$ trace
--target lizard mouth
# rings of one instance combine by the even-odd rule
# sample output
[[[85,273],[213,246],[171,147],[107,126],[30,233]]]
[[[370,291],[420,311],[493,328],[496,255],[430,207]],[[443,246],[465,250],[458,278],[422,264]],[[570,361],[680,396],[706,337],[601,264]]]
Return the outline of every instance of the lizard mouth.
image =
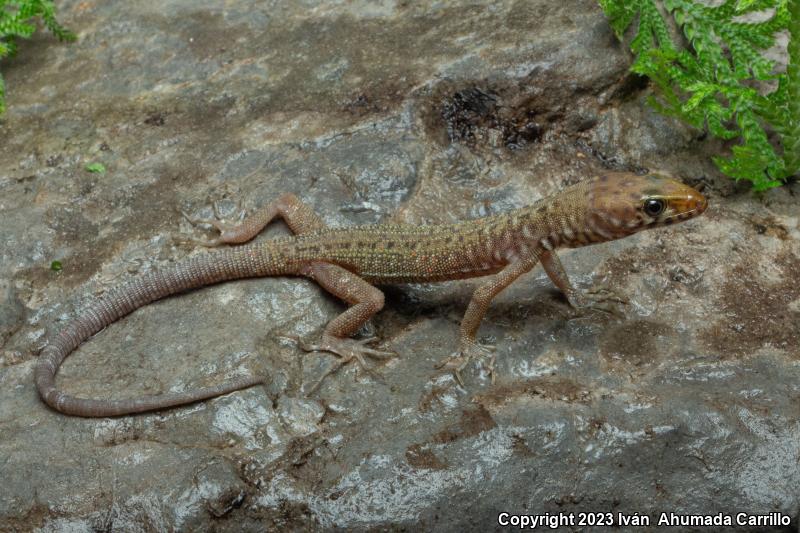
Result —
[[[681,221],[696,217],[701,214],[706,210],[707,206],[707,201],[705,201],[701,204],[691,209],[681,211],[673,215],[664,218],[663,223],[666,224],[670,224],[674,222]]]

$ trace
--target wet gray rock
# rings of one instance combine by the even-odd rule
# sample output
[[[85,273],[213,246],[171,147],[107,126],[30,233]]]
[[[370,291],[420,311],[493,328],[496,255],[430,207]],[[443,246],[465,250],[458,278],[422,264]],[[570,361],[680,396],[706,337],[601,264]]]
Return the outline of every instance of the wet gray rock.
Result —
[[[9,279],[2,279],[0,282],[0,342],[4,342],[21,326],[24,316],[24,307],[17,296],[17,292]]]
[[[496,529],[498,513],[642,513],[657,521],[659,513],[784,513],[796,523],[800,489],[799,247],[797,184],[756,197],[720,177],[706,156],[724,148],[644,106],[648,85],[626,73],[631,58],[615,40],[595,2],[528,1],[439,3],[227,2],[92,3],[60,2],[61,18],[80,35],[78,42],[62,46],[43,34],[23,43],[17,58],[3,62],[10,111],[0,121],[0,240],[0,530],[218,531],[407,528],[475,530]],[[179,210],[209,217],[213,204],[231,219],[288,191],[299,194],[332,226],[387,221],[442,222],[486,215],[523,205],[606,169],[664,169],[705,190],[712,206],[702,219],[561,256],[576,285],[607,284],[630,299],[623,317],[574,313],[539,269],[496,298],[479,335],[499,348],[495,384],[480,364],[465,372],[466,389],[433,367],[453,350],[461,314],[478,281],[386,288],[387,305],[368,328],[400,356],[377,366],[381,381],[345,367],[308,398],[304,393],[334,361],[327,355],[301,353],[284,335],[314,339],[343,306],[309,281],[285,278],[244,280],[198,290],[148,306],[104,330],[68,359],[58,378],[75,395],[120,398],[202,386],[241,373],[268,375],[268,384],[184,408],[140,416],[90,420],[65,417],[46,408],[36,395],[31,372],[45,337],[95,296],[127,278],[203,251],[181,241],[181,234],[201,235],[181,218]],[[97,160],[109,169],[92,175],[83,166]],[[259,238],[286,234],[277,223]]]

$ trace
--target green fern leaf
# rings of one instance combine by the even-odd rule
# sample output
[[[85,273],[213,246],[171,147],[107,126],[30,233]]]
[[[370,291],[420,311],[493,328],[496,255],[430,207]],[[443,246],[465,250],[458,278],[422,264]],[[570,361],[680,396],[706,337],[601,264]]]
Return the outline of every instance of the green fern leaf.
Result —
[[[787,176],[796,175],[800,170],[800,0],[791,0],[786,8],[789,15],[789,27],[790,39],[788,47],[789,61],[786,74],[781,80],[779,105],[785,112],[781,114],[783,120],[779,122],[780,126],[776,127],[782,135],[783,155]]]
[[[756,0],[738,0],[736,6],[736,13],[742,13],[748,11],[748,9],[752,7],[752,5],[756,3]]]
[[[633,2],[628,3],[605,0],[599,0],[600,5],[607,17],[611,27],[618,39],[622,39],[626,30],[636,16],[636,10]]]
[[[30,37],[35,30],[35,26],[14,20],[9,20],[7,21],[0,21],[0,35],[4,38],[7,36],[12,36],[26,38]]]
[[[44,24],[60,41],[75,40],[75,35],[57,22],[55,15],[55,7],[52,0],[0,0],[0,59],[14,55],[17,48],[17,38],[29,38],[37,28],[31,23],[32,19],[40,17]],[[5,88],[1,77],[0,80],[0,116],[5,112]]]
[[[780,185],[785,172],[785,166],[782,159],[778,157],[774,149],[768,140],[766,133],[760,125],[755,114],[750,110],[740,110],[736,118],[742,132],[743,144],[732,147],[733,155],[729,158],[714,158],[715,164],[726,174],[737,179],[745,179],[752,182],[754,190],[761,191]]]
[[[679,118],[720,138],[741,140],[731,151],[731,156],[714,158],[720,170],[733,178],[750,180],[755,190],[764,190],[781,184],[786,177],[797,171],[800,157],[800,57],[800,0],[726,0],[713,6],[699,0],[662,0],[665,12],[671,16],[688,41],[688,49],[672,41],[666,31],[667,26],[654,0],[601,0],[604,11],[615,13],[614,32],[622,36],[638,15],[639,25],[629,44],[636,56],[630,70],[649,77],[658,89],[658,98],[647,99],[658,111]],[[789,69],[786,74],[776,74],[774,64],[762,53],[774,44],[776,32],[793,26],[797,26],[791,33]],[[752,80],[764,81],[778,79],[778,91],[762,96],[753,86]],[[782,151],[780,156],[770,142],[765,129],[767,123],[779,134]],[[737,17],[750,13],[759,13],[758,22],[745,22]]]

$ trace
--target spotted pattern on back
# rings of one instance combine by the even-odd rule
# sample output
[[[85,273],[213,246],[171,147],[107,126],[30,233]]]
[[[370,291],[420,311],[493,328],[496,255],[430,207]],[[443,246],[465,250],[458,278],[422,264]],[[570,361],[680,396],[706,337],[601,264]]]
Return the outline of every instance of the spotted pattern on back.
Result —
[[[433,281],[483,276],[497,272],[510,263],[562,247],[576,247],[621,238],[644,229],[664,225],[694,217],[706,209],[706,199],[695,190],[674,180],[658,176],[639,176],[627,173],[609,173],[577,184],[527,207],[494,216],[454,224],[433,226],[387,225],[324,229],[302,235],[280,246],[288,261],[301,265],[310,260],[320,260],[340,265],[372,282],[385,283]],[[664,211],[654,218],[643,211],[644,202],[649,199],[664,202]]]

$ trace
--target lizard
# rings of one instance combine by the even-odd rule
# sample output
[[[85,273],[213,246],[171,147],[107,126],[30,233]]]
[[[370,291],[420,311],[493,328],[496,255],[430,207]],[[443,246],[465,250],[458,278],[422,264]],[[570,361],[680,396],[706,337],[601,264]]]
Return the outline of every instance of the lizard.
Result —
[[[395,354],[369,346],[375,338],[355,340],[351,337],[384,306],[384,294],[375,284],[432,282],[487,277],[473,293],[459,327],[459,349],[442,365],[459,372],[475,357],[486,355],[492,349],[475,341],[478,328],[493,298],[539,263],[573,308],[604,307],[608,298],[579,291],[571,283],[555,251],[559,247],[578,247],[626,237],[642,230],[664,226],[696,217],[707,209],[707,199],[695,189],[663,175],[608,172],[580,182],[526,207],[478,219],[439,225],[384,224],[328,228],[312,208],[288,192],[234,226],[218,220],[189,220],[193,223],[207,222],[219,232],[217,238],[200,243],[208,246],[235,245],[191,256],[168,268],[144,273],[101,295],[46,342],[35,370],[35,383],[43,402],[63,414],[87,417],[107,417],[164,409],[204,400],[263,383],[265,379],[255,376],[238,377],[214,386],[135,399],[103,400],[75,397],[57,388],[55,377],[64,359],[94,334],[133,311],[156,300],[189,290],[234,279],[268,276],[297,276],[309,278],[350,306],[327,324],[317,345],[300,343],[302,350],[331,352],[339,358],[317,384],[335,369],[353,360],[365,370],[365,357],[386,358]],[[249,243],[275,218],[282,218],[295,235]]]

